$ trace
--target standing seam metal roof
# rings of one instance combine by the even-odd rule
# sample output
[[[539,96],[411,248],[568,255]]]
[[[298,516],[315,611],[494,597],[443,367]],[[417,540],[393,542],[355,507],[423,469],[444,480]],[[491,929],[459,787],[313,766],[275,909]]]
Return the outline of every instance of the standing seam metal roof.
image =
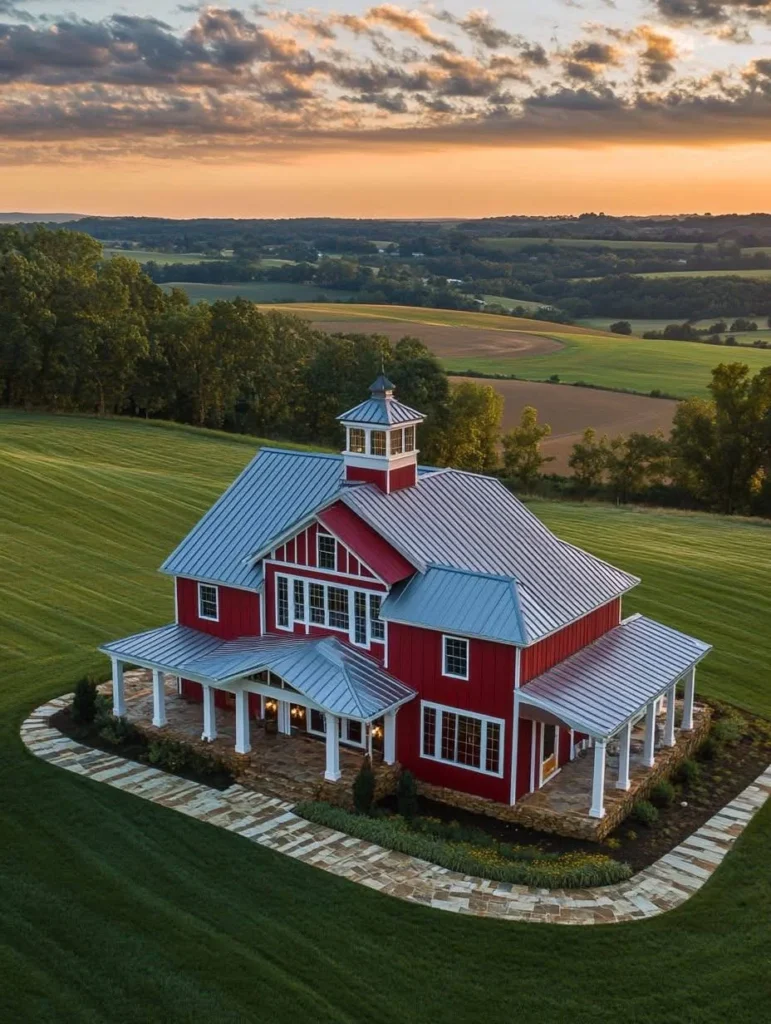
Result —
[[[418,411],[401,403],[390,397],[377,397],[373,396],[339,416],[337,420],[344,423],[390,426],[395,426],[404,423],[418,423],[425,419],[424,415]]]
[[[214,685],[237,681],[239,677],[265,670],[271,670],[320,707],[332,714],[369,720],[414,697],[414,691],[382,669],[375,660],[332,637],[247,637],[227,642],[185,626],[172,624],[106,644],[99,649],[109,655],[150,665],[178,675],[210,680]]]
[[[340,498],[422,572],[431,565],[514,579],[524,627],[523,643],[532,643],[636,586],[640,580],[559,539],[495,478],[448,469],[422,477],[417,486],[385,494],[371,484],[343,490]]]
[[[573,728],[599,738],[606,738],[612,735],[651,700],[658,697],[711,649],[710,645],[639,614],[628,619],[580,651],[528,683],[518,691],[520,704],[550,712]]]

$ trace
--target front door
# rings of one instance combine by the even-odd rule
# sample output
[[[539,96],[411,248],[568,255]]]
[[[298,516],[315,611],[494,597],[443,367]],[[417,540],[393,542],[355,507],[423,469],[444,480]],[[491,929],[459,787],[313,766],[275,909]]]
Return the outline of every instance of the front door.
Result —
[[[555,725],[543,723],[541,729],[541,755],[542,759],[541,772],[541,783],[545,782],[557,769],[558,729]]]

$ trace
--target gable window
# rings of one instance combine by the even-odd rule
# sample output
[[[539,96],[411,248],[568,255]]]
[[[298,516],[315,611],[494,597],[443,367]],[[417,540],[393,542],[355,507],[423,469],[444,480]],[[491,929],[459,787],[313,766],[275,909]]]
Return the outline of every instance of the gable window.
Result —
[[[364,429],[358,428],[349,428],[349,443],[348,447],[350,452],[361,454],[366,454],[366,435]]]
[[[448,636],[443,636],[443,655],[442,674],[450,677],[468,680],[469,676],[469,641],[463,638]]]
[[[336,567],[336,550],[337,544],[335,538],[329,535],[319,532],[317,536],[318,550],[318,567],[322,569],[329,569],[334,570]]]
[[[407,452],[415,451],[415,427],[414,426],[408,426],[404,428],[404,451]]]
[[[492,775],[503,776],[503,721],[438,705],[423,702],[421,708],[421,756]]]
[[[289,588],[288,579],[284,576],[278,576],[276,579],[276,623],[278,627],[285,628],[289,628],[290,624],[289,603]]]
[[[305,589],[303,580],[294,579],[293,584],[294,612],[294,622],[304,622],[305,616]]]
[[[381,430],[372,430],[370,437],[370,452],[372,455],[383,456],[387,455],[386,446],[386,432]]]
[[[385,637],[385,624],[379,617],[382,598],[379,594],[370,594],[369,600],[370,608],[370,635],[373,640],[383,640]]]
[[[218,621],[218,587],[213,585],[198,583],[198,610],[199,618],[214,621]]]
[[[392,455],[401,454],[403,450],[403,432],[402,428],[391,430],[390,435],[390,451]]]

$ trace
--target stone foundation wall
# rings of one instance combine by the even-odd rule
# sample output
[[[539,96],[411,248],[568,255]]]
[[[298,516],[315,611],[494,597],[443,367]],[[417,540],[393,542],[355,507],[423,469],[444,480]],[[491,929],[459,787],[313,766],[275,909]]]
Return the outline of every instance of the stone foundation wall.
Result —
[[[312,798],[351,810],[353,809],[353,797],[351,787],[344,784],[343,780],[333,783],[324,780],[315,789]],[[380,800],[395,793],[401,769],[400,764],[388,765],[376,762],[372,764],[376,779],[375,792],[375,801]]]
[[[709,707],[699,706],[695,713],[693,730],[687,733],[679,733],[675,747],[657,750],[655,765],[643,777],[633,778],[630,791],[606,790],[606,815],[601,819],[595,819],[583,814],[556,811],[539,805],[529,804],[526,798],[512,806],[422,782],[417,783],[419,793],[427,798],[474,813],[482,814],[537,830],[589,841],[601,841],[629,814],[634,803],[647,797],[658,782],[672,774],[677,765],[692,755],[703,742],[709,731],[712,716]]]

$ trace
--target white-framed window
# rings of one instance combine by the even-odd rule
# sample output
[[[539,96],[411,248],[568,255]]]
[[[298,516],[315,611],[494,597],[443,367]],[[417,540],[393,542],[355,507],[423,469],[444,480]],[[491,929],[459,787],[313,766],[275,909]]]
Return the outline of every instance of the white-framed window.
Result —
[[[353,453],[362,454],[366,454],[366,434],[364,429],[360,428],[349,428],[349,437],[348,450]]]
[[[385,639],[385,623],[379,618],[382,601],[382,595],[373,593],[369,594],[369,602],[370,634],[372,639],[381,641]]]
[[[370,452],[372,455],[383,456],[387,455],[386,438],[386,432],[382,430],[372,430],[370,436]]]
[[[391,455],[401,454],[403,451],[403,428],[397,428],[390,431],[390,451]]]
[[[386,624],[379,617],[383,595],[350,587],[340,586],[276,573],[275,582],[276,628],[291,629],[296,622],[322,626],[345,633],[353,644],[363,647],[369,647],[371,642],[384,642],[386,637]]]
[[[415,425],[404,427],[404,452],[411,452],[415,450]]]
[[[290,628],[289,587],[289,583],[287,577],[283,576],[278,576],[276,580],[276,623],[278,627],[286,629]]]
[[[198,583],[198,612],[199,618],[214,621],[218,621],[218,587],[210,584]]]
[[[454,678],[469,680],[469,643],[468,639],[453,636],[443,635],[442,640],[442,675]]]
[[[336,570],[336,559],[337,543],[334,537],[319,531],[317,534],[317,564],[320,569]]]
[[[423,701],[421,707],[421,756],[490,775],[502,777],[503,771],[504,721]]]

